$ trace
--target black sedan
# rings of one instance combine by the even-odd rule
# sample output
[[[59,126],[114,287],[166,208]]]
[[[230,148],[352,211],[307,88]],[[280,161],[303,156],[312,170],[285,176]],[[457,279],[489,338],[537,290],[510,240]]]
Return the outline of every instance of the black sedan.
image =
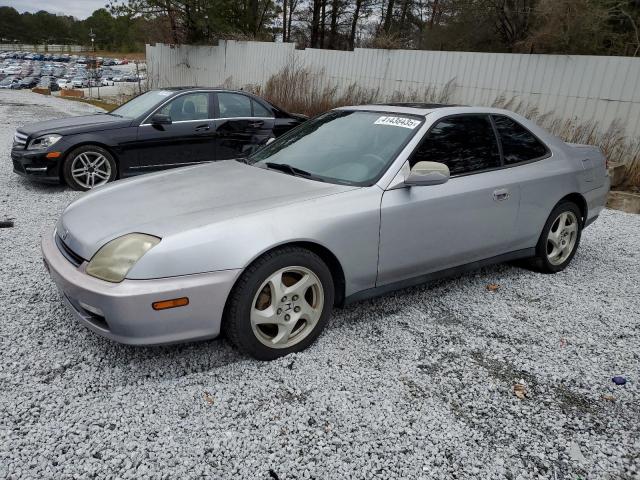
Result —
[[[181,87],[149,91],[131,100],[109,113],[59,119],[35,123],[20,128],[16,131],[11,154],[15,172],[31,179],[55,183],[64,182],[76,190],[87,190],[117,179],[159,170],[211,161],[243,157],[269,141],[305,121],[306,116],[287,113],[259,97],[240,91],[190,87]]]

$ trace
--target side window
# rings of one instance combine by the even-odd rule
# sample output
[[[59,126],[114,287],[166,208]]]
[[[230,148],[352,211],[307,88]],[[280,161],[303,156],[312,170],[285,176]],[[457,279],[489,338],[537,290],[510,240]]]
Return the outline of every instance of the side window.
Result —
[[[444,163],[449,167],[451,175],[457,175],[494,168],[501,167],[499,151],[495,134],[489,117],[484,115],[468,115],[466,116],[455,116],[443,119],[433,126],[410,159],[410,165],[412,166],[419,161],[432,161]]]
[[[547,148],[532,134],[520,124],[508,117],[495,115],[493,118],[501,140],[505,165],[509,165],[536,159],[544,156],[547,152]]]
[[[179,121],[200,120],[212,118],[209,114],[209,94],[204,92],[186,94],[179,96],[167,104],[157,112],[161,114],[170,115],[173,122]]]
[[[217,94],[220,114],[220,118],[247,117],[252,117],[251,100],[248,96],[239,94],[222,92]]]
[[[253,108],[253,116],[256,117],[264,117],[273,118],[274,116],[273,112],[264,107],[263,105],[258,102],[254,100],[252,100]]]

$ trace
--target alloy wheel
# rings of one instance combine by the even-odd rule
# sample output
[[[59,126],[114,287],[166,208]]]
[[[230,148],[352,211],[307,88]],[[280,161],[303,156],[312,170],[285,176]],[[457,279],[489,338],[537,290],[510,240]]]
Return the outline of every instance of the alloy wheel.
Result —
[[[250,317],[252,329],[257,339],[263,344],[271,348],[288,348],[298,343],[308,336],[314,329],[321,316],[324,305],[324,293],[322,285],[317,275],[307,268],[299,266],[293,266],[280,269],[263,282],[253,299]]]
[[[78,184],[84,188],[89,189],[106,184],[110,180],[112,171],[110,163],[105,156],[100,153],[91,151],[87,151],[79,154],[73,159],[71,166],[71,174],[73,178]]]
[[[547,258],[552,265],[559,265],[565,262],[572,252],[575,246],[578,232],[578,220],[575,214],[570,211],[564,211],[554,221],[548,233],[546,246]]]

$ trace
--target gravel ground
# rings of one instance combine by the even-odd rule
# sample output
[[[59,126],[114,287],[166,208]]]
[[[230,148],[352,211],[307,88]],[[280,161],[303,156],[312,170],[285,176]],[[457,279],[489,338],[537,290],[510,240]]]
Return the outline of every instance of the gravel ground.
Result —
[[[0,92],[0,219],[13,218],[16,226],[0,230],[0,478],[187,478],[196,477],[262,479],[412,478],[555,479],[640,478],[640,216],[607,210],[586,232],[573,264],[563,273],[545,276],[503,264],[467,276],[403,291],[337,311],[324,334],[308,351],[265,364],[239,355],[223,340],[168,347],[140,348],[117,345],[86,331],[65,309],[42,264],[39,249],[40,236],[49,231],[65,205],[79,195],[62,187],[33,185],[12,173],[8,156],[14,128],[30,121],[92,111],[93,107],[23,92]],[[512,388],[522,378],[526,382],[527,397],[519,401]],[[612,384],[615,374],[629,379],[625,387]],[[497,291],[488,291],[487,284],[499,284]]]

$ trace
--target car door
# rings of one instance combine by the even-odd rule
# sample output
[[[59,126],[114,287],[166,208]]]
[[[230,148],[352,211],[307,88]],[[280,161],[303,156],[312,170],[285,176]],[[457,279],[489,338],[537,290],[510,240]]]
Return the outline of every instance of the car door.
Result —
[[[519,185],[510,178],[508,168],[503,170],[499,146],[491,120],[487,115],[456,115],[437,120],[408,161],[407,169],[419,161],[434,161],[446,164],[450,168],[451,177],[448,182],[439,185],[405,187],[385,191],[381,203],[381,222],[378,279],[376,284],[383,285],[497,256],[511,250],[519,205]]]
[[[573,176],[573,171],[562,171],[564,167],[562,163],[551,157],[551,152],[548,147],[526,128],[511,117],[504,115],[492,115],[493,121],[501,143],[504,163],[509,169],[513,179],[519,182],[521,193],[521,197],[518,221],[515,233],[515,241],[518,248],[535,247],[548,216],[558,200],[567,194],[567,175]],[[590,181],[585,175],[584,180]],[[586,169],[583,175],[587,173]]]
[[[253,152],[261,145],[265,144],[273,135],[273,129],[275,120],[272,112],[248,95],[232,92],[216,92],[217,101],[216,156],[220,160],[243,157]]]
[[[138,152],[137,170],[147,171],[164,169],[215,160],[215,122],[213,113],[211,92],[202,91],[181,94],[173,98],[158,109],[138,127],[138,134],[136,147]],[[172,119],[170,124],[157,125],[151,124],[151,117],[155,114],[167,115]]]

